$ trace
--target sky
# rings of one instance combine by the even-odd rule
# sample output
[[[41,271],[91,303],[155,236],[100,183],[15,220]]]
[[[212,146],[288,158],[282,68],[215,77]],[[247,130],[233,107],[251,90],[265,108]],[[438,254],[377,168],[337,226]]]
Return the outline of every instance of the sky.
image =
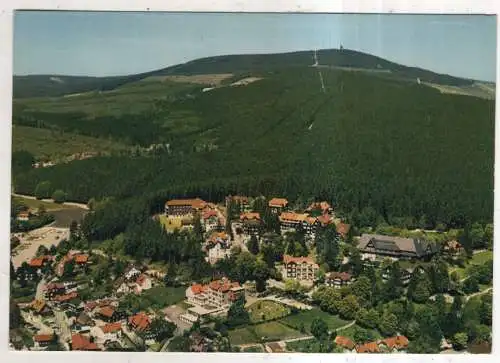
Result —
[[[299,14],[189,13],[63,12],[23,11],[15,13],[14,24],[14,75],[45,74],[99,76],[125,75],[158,69],[203,57],[228,54],[269,53],[328,48],[339,48],[340,44],[345,48],[366,52],[409,66],[416,66],[441,73],[487,81],[496,81],[496,17],[479,15]]]

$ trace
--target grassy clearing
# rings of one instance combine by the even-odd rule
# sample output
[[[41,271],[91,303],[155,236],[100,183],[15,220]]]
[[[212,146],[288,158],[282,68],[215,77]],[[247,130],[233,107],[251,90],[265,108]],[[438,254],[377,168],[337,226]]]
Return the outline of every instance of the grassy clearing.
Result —
[[[327,324],[330,330],[334,330],[340,327],[350,323],[352,321],[346,321],[335,315],[332,315],[323,311],[319,309],[311,309],[313,310],[304,311],[288,316],[285,318],[280,320],[280,322],[286,325],[295,329],[301,330],[302,326],[305,332],[310,333],[310,327],[313,319],[318,318],[324,320]]]
[[[14,201],[19,204],[23,204],[31,209],[38,209],[43,206],[47,211],[52,211],[70,208],[75,208],[73,207],[64,205],[50,202],[46,202],[38,200],[21,197],[13,196],[13,201]]]
[[[273,320],[279,318],[284,317],[290,314],[290,309],[280,303],[268,300],[258,301],[248,307],[249,312],[251,321],[255,323],[262,322],[269,320]]]
[[[229,337],[232,345],[237,345],[255,343],[259,343],[263,341],[275,341],[295,338],[305,335],[298,331],[280,323],[275,321],[273,322],[269,322],[256,325],[239,328],[229,331]]]
[[[47,130],[17,125],[13,125],[12,132],[12,143],[13,151],[25,150],[33,154],[36,158],[57,161],[77,153],[88,152],[98,152],[107,153],[125,150],[128,146],[111,140],[78,135],[72,133]]]
[[[165,215],[159,215],[159,220],[162,225],[168,232],[172,232],[176,229],[180,229],[182,225],[181,220],[180,218],[172,218]]]
[[[184,300],[185,296],[185,287],[169,287],[157,286],[145,291],[141,296],[149,301],[152,307],[162,308],[171,305],[176,304]]]

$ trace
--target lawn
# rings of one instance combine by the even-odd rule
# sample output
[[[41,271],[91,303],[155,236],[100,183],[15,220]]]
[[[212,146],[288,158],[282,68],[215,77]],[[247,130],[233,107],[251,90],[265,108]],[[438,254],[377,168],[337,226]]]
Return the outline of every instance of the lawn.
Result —
[[[180,229],[182,225],[181,223],[181,219],[179,218],[171,218],[165,215],[159,215],[159,220],[162,225],[168,232],[172,232],[176,229]]]
[[[17,203],[22,204],[26,206],[31,209],[38,209],[42,206],[48,211],[60,210],[64,208],[75,208],[73,207],[67,206],[55,203],[41,201],[41,200],[30,199],[22,197],[14,196],[13,195],[13,200]]]
[[[466,277],[467,275],[467,267],[471,266],[472,265],[481,265],[487,262],[488,261],[493,259],[493,252],[491,251],[485,251],[473,255],[473,256],[468,262],[468,263],[465,268],[457,267],[450,270],[450,274],[452,272],[457,272],[459,275],[461,279]]]
[[[157,286],[145,291],[141,296],[140,294],[141,299],[147,300],[152,308],[161,308],[175,304],[179,303],[185,299],[185,293],[186,289],[183,287],[171,287]]]
[[[299,337],[305,335],[298,331],[280,323],[275,321],[260,324],[247,326],[229,331],[229,337],[232,345],[237,345],[255,343],[259,343],[263,341],[277,341]]]
[[[310,310],[302,311],[296,314],[290,315],[279,321],[288,326],[298,330],[303,326],[306,332],[310,334],[310,326],[314,318],[320,318],[326,322],[330,330],[334,330],[351,322],[342,319],[336,315],[330,314],[319,309],[314,309]]]
[[[284,317],[290,314],[290,309],[284,305],[280,303],[269,300],[265,300],[261,301],[258,301],[251,305],[247,309],[250,314],[250,318],[253,323],[257,323]]]
[[[357,329],[365,329],[363,328],[356,324],[346,329],[342,330],[338,332],[338,335],[343,336],[350,338],[353,342],[357,343],[354,338],[354,335]],[[369,333],[373,336],[374,340],[382,339],[383,338],[379,331],[375,329],[366,329]]]

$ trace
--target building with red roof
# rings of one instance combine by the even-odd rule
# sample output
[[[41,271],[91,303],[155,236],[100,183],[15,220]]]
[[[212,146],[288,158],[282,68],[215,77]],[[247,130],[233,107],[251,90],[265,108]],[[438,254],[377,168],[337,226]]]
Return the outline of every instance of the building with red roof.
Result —
[[[355,343],[349,338],[344,336],[336,336],[335,340],[336,345],[342,348],[346,351],[352,352],[353,351],[355,347]]]
[[[380,350],[378,345],[377,342],[370,342],[360,345],[359,344],[356,348],[356,352],[359,353],[380,353]]]
[[[79,334],[74,334],[71,338],[71,350],[76,351],[100,351],[100,350],[96,344],[90,341],[90,339],[83,335]]]
[[[283,255],[284,273],[284,277],[293,279],[302,280],[313,281],[316,277],[319,270],[319,265],[315,263],[313,259],[309,257],[295,257],[288,255]]]
[[[237,282],[233,282],[226,278],[223,278],[219,280],[215,280],[206,285],[196,284],[193,285],[186,290],[186,297],[188,303],[199,306],[209,306],[217,308],[229,308],[230,305],[240,297],[245,295],[245,289]]]
[[[204,201],[199,198],[193,199],[176,199],[167,201],[165,205],[165,215],[176,216],[180,217],[183,216],[192,216],[195,212],[199,212],[203,210],[207,206],[207,202]]]
[[[270,209],[273,213],[279,214],[288,207],[288,200],[284,198],[271,198],[273,199],[269,200],[268,205]]]
[[[408,347],[409,341],[407,337],[401,335],[397,335],[397,336],[386,338],[382,340],[379,341],[379,346],[380,344],[383,348],[383,349],[389,352],[400,351],[406,350]]]

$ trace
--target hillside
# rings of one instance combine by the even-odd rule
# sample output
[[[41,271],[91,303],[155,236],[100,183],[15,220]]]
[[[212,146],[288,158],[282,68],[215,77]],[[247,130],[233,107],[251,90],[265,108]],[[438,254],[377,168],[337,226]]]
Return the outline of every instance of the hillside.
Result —
[[[301,67],[310,66],[313,62],[313,51],[300,51],[291,53],[271,54],[231,55],[210,57],[194,60],[183,64],[134,75],[114,77],[82,77],[51,75],[14,76],[14,82],[13,93],[15,98],[59,96],[67,94],[87,92],[112,90],[129,83],[153,76],[193,74],[234,73],[255,72],[266,72],[287,67]],[[418,77],[423,81],[444,85],[457,86],[464,86],[471,85],[473,81],[436,73],[415,67],[408,67],[365,53],[344,49],[326,49],[318,51],[319,65],[366,69],[383,70],[390,72],[394,76],[401,78],[414,80]]]
[[[85,109],[94,96],[67,109],[68,113],[48,109],[47,104],[63,100],[39,101],[44,112],[37,112],[34,104],[29,112],[21,107],[15,114],[15,122],[27,126],[53,127],[99,138],[108,138],[146,145],[161,142],[169,143],[170,149],[153,157],[101,157],[40,170],[25,171],[15,177],[16,191],[31,194],[40,181],[49,180],[53,188],[66,190],[70,199],[80,201],[112,195],[123,198],[140,195],[161,203],[166,197],[198,195],[209,200],[217,200],[230,193],[282,195],[291,199],[315,197],[329,199],[346,212],[371,206],[386,220],[402,217],[425,218],[432,224],[443,222],[453,226],[463,224],[466,219],[491,221],[493,208],[494,101],[473,97],[445,94],[428,86],[396,77],[387,77],[365,72],[353,72],[330,68],[321,69],[326,87],[322,93],[317,68],[299,66],[301,53],[293,56],[289,66],[271,70],[240,73],[238,77],[253,76],[261,79],[245,86],[223,85],[205,93],[201,84],[159,80],[153,77],[135,83],[134,87],[156,88],[157,93],[139,92],[121,104],[142,104],[143,110],[136,113],[90,118]],[[235,68],[211,68],[208,62],[204,72],[233,73]],[[170,90],[167,97],[160,96],[165,85]],[[152,95],[150,102],[140,100],[148,94]],[[130,84],[112,92],[123,92]]]

